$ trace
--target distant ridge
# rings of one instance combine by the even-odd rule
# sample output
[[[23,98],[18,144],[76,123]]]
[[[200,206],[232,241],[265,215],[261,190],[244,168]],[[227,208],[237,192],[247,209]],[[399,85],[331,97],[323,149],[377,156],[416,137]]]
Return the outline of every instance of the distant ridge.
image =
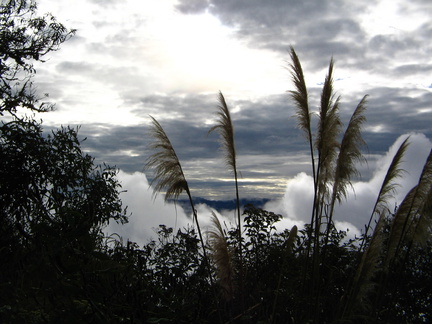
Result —
[[[229,200],[211,200],[199,197],[194,198],[194,205],[205,204],[211,208],[212,208],[219,212],[223,210],[234,210],[236,207],[236,203],[235,199]],[[242,208],[246,205],[251,204],[258,208],[262,208],[270,199],[264,198],[261,199],[255,198],[248,199],[247,198],[243,199],[240,199],[240,204]],[[188,214],[192,212],[191,206],[190,205],[189,200],[185,199],[179,199],[177,202]]]

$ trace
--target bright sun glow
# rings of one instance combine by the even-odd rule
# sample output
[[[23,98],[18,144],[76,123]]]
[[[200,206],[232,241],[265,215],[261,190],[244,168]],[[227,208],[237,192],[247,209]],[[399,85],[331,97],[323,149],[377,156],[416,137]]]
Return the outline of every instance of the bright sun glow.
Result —
[[[158,31],[158,35],[152,41],[152,45],[159,54],[156,58],[160,68],[175,76],[166,81],[169,90],[179,92],[187,91],[198,92],[214,92],[220,89],[230,90],[234,87],[245,93],[266,93],[280,90],[280,78],[286,73],[276,62],[281,61],[269,52],[251,49],[234,37],[234,31],[224,26],[214,17],[208,14],[192,16],[187,16],[171,13],[171,17],[167,17],[165,21],[155,22],[152,28]]]

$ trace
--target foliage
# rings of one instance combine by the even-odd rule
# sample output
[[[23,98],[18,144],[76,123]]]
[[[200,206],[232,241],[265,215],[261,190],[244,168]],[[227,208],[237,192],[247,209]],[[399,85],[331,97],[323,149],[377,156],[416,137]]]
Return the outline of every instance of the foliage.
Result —
[[[14,115],[20,106],[35,111],[49,111],[54,107],[47,103],[38,104],[41,98],[36,93],[32,83],[32,78],[35,73],[34,62],[39,61],[43,62],[44,56],[50,52],[57,50],[61,44],[73,35],[74,30],[69,30],[49,13],[42,16],[37,16],[37,6],[34,0],[5,0],[0,3],[0,117],[6,113]]]
[[[88,313],[90,317],[96,315],[95,311],[90,312],[90,301],[86,299],[89,272],[102,271],[106,256],[101,255],[103,234],[101,229],[111,221],[126,222],[127,218],[118,196],[120,186],[116,178],[116,171],[111,168],[94,166],[92,158],[82,152],[76,130],[68,127],[57,130],[48,135],[43,133],[41,125],[33,121],[16,120],[0,126],[0,223],[2,290],[7,293],[2,295],[1,302],[4,321],[19,322],[44,320],[53,321],[69,314]]]
[[[43,134],[41,125],[33,121],[13,121],[0,126],[1,159],[0,166],[2,213],[13,226],[13,231],[23,235],[23,239],[29,239],[45,226],[53,226],[66,230],[70,220],[65,221],[70,217],[90,230],[97,231],[111,219],[122,222],[126,220],[118,196],[119,185],[115,177],[116,171],[108,167],[102,169],[93,165],[93,159],[88,155],[82,152],[76,130],[68,127],[59,129],[47,135]],[[78,214],[85,215],[85,219],[78,219]]]
[[[215,215],[206,241],[201,232],[189,187],[174,149],[160,124],[152,118],[153,154],[146,163],[157,172],[153,182],[156,192],[166,191],[166,198],[176,198],[185,191],[190,201],[196,227],[188,227],[176,231],[162,224],[156,231],[157,238],[141,247],[116,235],[106,237],[102,229],[111,221],[123,223],[128,219],[119,199],[120,186],[116,178],[116,169],[95,166],[91,157],[82,151],[77,129],[63,127],[48,134],[43,132],[41,124],[24,118],[9,118],[0,125],[0,301],[0,322],[5,323],[265,323],[364,323],[369,322],[422,323],[432,321],[432,280],[431,276],[432,254],[430,235],[432,220],[432,153],[428,158],[418,182],[395,211],[391,212],[386,203],[396,187],[395,179],[403,173],[399,166],[408,142],[404,142],[395,156],[384,181],[368,226],[372,231],[350,240],[333,226],[333,214],[336,204],[347,198],[347,189],[362,157],[361,127],[365,120],[366,96],[359,102],[344,133],[338,113],[340,99],[335,96],[332,82],[333,64],[331,60],[321,96],[319,116],[310,113],[304,76],[298,55],[291,49],[291,69],[295,90],[290,92],[295,104],[298,123],[309,145],[314,183],[314,198],[311,222],[299,230],[295,227],[278,232],[276,226],[283,216],[247,205],[238,224],[243,223],[243,232],[239,234],[240,225],[224,229]],[[34,72],[33,64],[72,35],[50,15],[35,16],[36,5],[33,1],[9,0],[0,3],[0,44],[1,94],[0,113],[15,116],[19,107],[44,111],[50,109],[47,105],[36,106],[37,100],[30,79]],[[234,148],[233,128],[225,100],[220,92],[220,123],[214,129],[225,130],[222,136],[227,149]],[[229,163],[236,174],[235,156],[228,151]],[[313,134],[311,124],[317,118],[317,133]],[[207,258],[206,251],[211,251],[211,258]],[[373,227],[374,216],[379,219]]]

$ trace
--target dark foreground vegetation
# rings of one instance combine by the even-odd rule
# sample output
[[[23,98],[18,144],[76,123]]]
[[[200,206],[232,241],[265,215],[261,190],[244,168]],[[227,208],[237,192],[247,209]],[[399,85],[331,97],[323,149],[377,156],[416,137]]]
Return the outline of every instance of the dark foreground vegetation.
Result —
[[[117,236],[106,237],[102,229],[110,222],[127,222],[127,213],[119,198],[120,186],[116,178],[116,169],[94,165],[93,158],[82,152],[76,129],[65,127],[46,135],[39,122],[20,116],[19,110],[48,111],[53,107],[40,101],[32,87],[33,63],[55,49],[73,34],[51,16],[37,16],[33,2],[24,0],[0,2],[0,114],[3,118],[0,128],[0,323],[337,323],[426,323],[432,321],[432,249],[430,237],[432,210],[432,158],[430,154],[418,182],[395,211],[386,205],[402,172],[399,165],[409,141],[403,143],[390,165],[363,236],[347,241],[345,233],[334,228],[333,211],[346,197],[347,189],[361,159],[361,127],[365,119],[366,97],[361,100],[344,132],[338,116],[339,99],[334,96],[332,85],[332,60],[323,89],[316,133],[312,134],[311,119],[303,73],[295,51],[291,49],[291,71],[295,88],[291,92],[300,128],[304,133],[311,152],[311,171],[314,177],[314,203],[310,223],[303,229],[293,228],[277,233],[274,225],[282,216],[249,205],[241,212],[238,187],[233,125],[225,99],[221,93],[217,125],[210,130],[219,132],[227,164],[234,176],[233,189],[237,203],[237,226],[225,228],[213,214],[213,229],[202,233],[191,192],[176,154],[160,124],[153,118],[152,129],[154,154],[147,159],[147,167],[154,169],[153,186],[168,199],[176,199],[185,192],[190,202],[194,225],[177,231],[163,225],[159,226],[157,239],[141,247]]]

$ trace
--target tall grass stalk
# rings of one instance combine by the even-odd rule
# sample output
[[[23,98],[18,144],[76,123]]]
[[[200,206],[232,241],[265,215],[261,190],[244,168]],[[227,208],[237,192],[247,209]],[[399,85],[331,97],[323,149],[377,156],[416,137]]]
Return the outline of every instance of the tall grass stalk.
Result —
[[[208,231],[210,244],[212,251],[212,258],[217,270],[216,274],[217,274],[221,288],[222,288],[224,299],[228,301],[232,299],[234,295],[234,272],[232,258],[232,252],[228,244],[225,234],[223,230],[220,222],[218,218],[214,212],[212,212],[212,228]]]
[[[213,282],[208,257],[207,257],[205,244],[198,219],[197,212],[194,205],[191,193],[178,157],[168,137],[159,122],[154,117],[150,116],[152,124],[149,134],[154,140],[149,144],[149,149],[155,152],[146,159],[145,169],[154,169],[154,176],[150,184],[153,188],[153,195],[165,191],[165,202],[172,198],[176,200],[183,191],[187,194],[193,214],[194,221],[196,224],[203,251],[204,258],[208,268],[210,281]]]
[[[339,111],[340,97],[335,95],[333,84],[333,78],[334,60],[330,60],[328,71],[322,90],[317,129],[315,139],[312,133],[311,120],[312,114],[309,107],[307,90],[301,65],[297,55],[291,46],[290,56],[291,60],[290,69],[295,90],[289,91],[296,107],[296,115],[299,127],[303,132],[309,144],[314,185],[314,194],[311,219],[306,250],[304,277],[305,281],[311,258],[312,264],[312,270],[311,291],[315,293],[316,305],[318,310],[320,287],[320,262],[325,258],[325,247],[329,240],[333,219],[334,204],[346,196],[352,175],[358,174],[355,164],[363,158],[360,149],[364,144],[361,134],[361,127],[365,120],[366,101],[367,95],[362,99],[356,108],[340,144],[338,138],[341,132],[342,124],[339,117]],[[321,229],[324,222],[327,222],[326,230],[324,234],[324,248],[321,253]],[[318,316],[314,320],[319,321]],[[310,253],[312,247],[312,256]]]
[[[380,215],[369,245],[365,252],[363,254],[359,265],[357,268],[352,284],[343,297],[341,307],[342,310],[340,316],[342,320],[341,322],[346,322],[346,320],[351,320],[357,310],[361,312],[372,307],[368,298],[369,294],[375,286],[372,280],[378,269],[378,266],[383,247],[383,242],[384,238],[383,233],[383,228],[385,224],[385,213],[382,209]]]
[[[362,136],[361,131],[362,126],[366,119],[365,115],[367,99],[367,95],[365,95],[358,104],[350,120],[342,139],[338,156],[334,173],[333,184],[329,210],[328,221],[325,236],[324,250],[328,243],[331,230],[333,226],[333,215],[336,201],[342,204],[342,200],[347,198],[347,187],[352,187],[351,178],[353,176],[359,176],[359,172],[357,169],[356,164],[366,161],[360,149],[366,145],[366,144]],[[325,252],[323,252],[323,260],[325,257]]]
[[[359,252],[363,249],[367,240],[367,235],[369,230],[371,226],[372,221],[374,218],[375,214],[381,215],[385,212],[390,213],[389,209],[387,206],[388,201],[392,196],[398,185],[395,181],[397,178],[401,177],[404,170],[400,168],[401,162],[406,150],[409,145],[409,137],[403,141],[398,150],[393,158],[388,170],[384,179],[371,214],[367,225],[366,226],[364,236],[361,243],[359,248]]]
[[[316,176],[314,152],[313,139],[311,124],[311,118],[312,114],[309,109],[308,97],[308,93],[304,76],[301,64],[299,59],[293,47],[290,47],[290,54],[291,62],[289,66],[291,71],[292,81],[295,87],[295,90],[288,91],[290,95],[294,102],[296,109],[296,113],[295,115],[297,118],[299,128],[302,130],[309,144],[311,160],[312,171],[314,180],[314,186],[316,183]]]
[[[290,91],[289,90],[290,95],[294,102],[296,110],[296,114],[295,114],[299,128],[301,129],[309,144],[310,153],[312,170],[314,187],[314,197],[313,206],[315,206],[317,196],[317,181],[315,159],[311,121],[312,113],[310,112],[308,100],[308,93],[302,67],[299,59],[293,47],[290,47],[290,54],[291,62],[289,66],[291,72],[291,76],[295,89]],[[308,234],[309,238],[306,251],[307,256],[309,256],[311,247],[313,228],[315,217],[315,208],[313,207],[310,224],[311,224]],[[306,262],[310,259],[307,257]]]
[[[432,204],[432,150],[431,150],[423,169],[416,189],[416,194],[411,208],[414,213],[413,217],[407,217],[402,233],[405,235],[400,238],[396,252],[397,254],[404,240],[409,246],[414,243],[423,245],[430,237],[432,222],[431,206]],[[409,248],[407,252],[409,254]]]
[[[384,236],[383,229],[386,222],[386,216],[391,213],[387,205],[388,201],[392,196],[397,186],[395,180],[401,176],[404,171],[400,166],[403,157],[409,144],[407,137],[403,142],[398,149],[389,167],[379,192],[363,238],[358,250],[359,254],[363,251],[360,262],[353,280],[348,288],[343,300],[341,307],[341,318],[344,320],[351,319],[354,315],[355,311],[365,311],[368,307],[376,309],[385,276],[381,275],[380,285],[374,305],[371,304],[368,298],[371,291],[376,285],[372,280],[378,269],[385,270],[387,259],[393,248],[389,250],[387,245],[384,250]],[[403,213],[407,212],[414,196],[414,188],[407,195],[396,213]],[[375,215],[379,216],[378,221],[371,238],[369,244],[367,244],[367,233],[370,226]],[[395,224],[393,219],[392,229],[395,234],[396,229]],[[387,251],[387,255],[383,255],[383,251]]]
[[[390,267],[394,259],[399,255],[403,245],[410,245],[413,243],[424,243],[429,237],[432,218],[428,210],[428,201],[429,203],[432,187],[432,150],[427,159],[419,179],[418,183],[406,196],[399,207],[393,219],[392,225],[389,237],[387,254],[385,264],[386,270]]]
[[[375,309],[380,309],[384,293],[390,287],[388,282],[390,271],[399,273],[407,262],[411,251],[412,245],[416,244],[423,245],[430,239],[432,219],[432,150],[427,159],[419,179],[418,184],[411,189],[398,208],[394,216],[391,220],[391,227],[388,235],[386,253],[382,266],[382,270],[379,282],[380,284],[376,297],[374,305]]]
[[[217,124],[208,131],[209,134],[214,131],[218,131],[220,136],[220,143],[224,152],[225,162],[234,175],[236,198],[237,221],[238,227],[238,247],[240,262],[240,270],[242,267],[242,241],[241,218],[240,205],[238,181],[238,176],[236,154],[234,135],[234,128],[228,106],[222,92],[219,92],[219,102],[218,109],[216,113],[218,117]]]
[[[319,114],[317,134],[315,141],[315,146],[318,153],[318,161],[316,173],[316,183],[317,192],[314,205],[315,215],[313,254],[312,262],[313,266],[313,289],[316,293],[316,314],[315,321],[319,322],[320,264],[320,249],[321,227],[323,221],[325,206],[325,202],[328,198],[329,190],[329,183],[333,180],[334,172],[334,162],[337,155],[337,151],[340,145],[337,138],[340,132],[341,124],[338,111],[339,111],[340,96],[336,98],[333,88],[333,71],[334,63],[332,58],[329,64],[328,74],[325,79],[321,95],[321,102]]]

